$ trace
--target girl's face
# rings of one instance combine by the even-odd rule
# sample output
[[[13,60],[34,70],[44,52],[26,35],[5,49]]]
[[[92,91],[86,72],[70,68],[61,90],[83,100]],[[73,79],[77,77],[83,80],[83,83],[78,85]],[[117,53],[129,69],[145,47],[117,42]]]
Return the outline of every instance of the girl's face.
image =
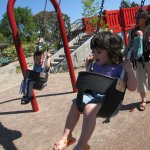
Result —
[[[44,55],[38,55],[40,56],[35,56],[34,61],[36,65],[41,66],[43,65],[44,61]]]
[[[94,58],[98,64],[103,65],[107,64],[111,64],[112,62],[108,55],[107,51],[103,49],[96,49],[92,50],[92,51]]]

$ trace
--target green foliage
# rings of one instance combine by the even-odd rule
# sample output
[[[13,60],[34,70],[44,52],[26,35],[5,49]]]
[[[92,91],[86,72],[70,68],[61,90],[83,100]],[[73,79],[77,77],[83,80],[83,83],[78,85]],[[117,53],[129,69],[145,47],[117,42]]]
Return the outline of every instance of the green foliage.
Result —
[[[32,10],[27,7],[23,8],[20,7],[16,8],[15,7],[14,11],[16,23],[18,27],[20,36],[20,39],[25,42],[33,42],[35,39],[36,32],[35,32],[37,27],[33,20],[33,16],[31,12],[31,11]],[[8,20],[7,13],[4,13],[3,17],[0,23],[0,30],[4,37],[5,38],[7,38],[7,42],[12,43],[13,43],[11,31],[10,26]]]
[[[14,72],[18,73],[21,73],[21,67],[20,66],[16,66],[16,71]]]
[[[19,8],[15,9],[15,16],[17,24],[17,25],[19,28],[20,37],[22,41],[27,42],[34,42],[32,41],[36,39],[34,39],[36,29],[37,27],[33,19],[33,16],[31,12],[31,11],[32,10],[27,7],[24,8],[18,7]]]
[[[61,39],[62,39],[60,35],[59,25],[56,13],[55,11],[47,12],[41,12],[34,16],[32,15],[31,11],[32,10],[27,7],[23,8],[19,7],[14,9],[15,18],[17,26],[19,31],[19,35],[20,39],[23,44],[23,48],[25,56],[26,57],[28,57],[32,55],[35,50],[35,44],[32,43],[38,42],[37,41],[38,37],[41,36],[45,41],[50,43],[50,49],[51,47],[51,46],[56,48],[61,43]],[[1,43],[9,43],[10,47],[4,48],[2,56],[6,58],[6,57],[11,61],[19,60],[18,59],[15,47],[13,46],[14,42],[12,36],[12,32],[9,23],[7,14],[6,11],[3,15],[2,20],[0,20],[0,39]],[[64,23],[65,23],[66,30],[68,30],[70,26],[70,19],[67,15],[63,14]],[[45,44],[42,48],[43,51],[47,50],[47,46]],[[41,35],[39,35],[40,31]],[[43,19],[44,16],[44,21]]]
[[[4,37],[2,33],[0,31],[0,41],[1,43],[4,42]]]
[[[56,13],[55,11],[49,11],[51,12],[46,11],[45,12],[41,12],[37,14],[34,16],[34,20],[38,28],[37,27],[37,32],[40,33],[39,36],[44,38],[45,41],[47,42],[47,41],[51,43],[51,44],[58,45],[59,45],[61,38],[60,33],[59,24]],[[70,18],[65,14],[63,14],[64,23],[65,23],[66,30],[68,30],[70,26]]]
[[[139,4],[134,2],[134,0],[131,4],[129,0],[122,0],[120,4],[120,8],[124,8],[135,7],[139,6]]]
[[[10,60],[8,58],[0,57],[0,66],[2,66],[6,65],[10,63]]]
[[[99,2],[95,2],[95,0],[83,0],[81,1],[83,5],[83,11],[82,16],[85,17],[91,17],[95,15],[96,15],[97,11],[100,9],[99,4]]]
[[[0,29],[1,33],[3,36],[3,38],[7,37],[7,40],[10,41],[11,33],[11,32],[8,20],[7,15],[7,13],[5,13],[5,15],[4,13],[1,21],[0,24]]]
[[[135,7],[139,6],[139,4],[134,2],[133,1],[130,5],[130,7]]]
[[[15,47],[16,46],[9,46],[9,47],[3,50],[3,56],[8,58],[9,60],[13,61],[18,60],[17,53]],[[35,45],[31,43],[32,44],[25,44],[23,45],[23,49],[25,57],[27,57],[32,56],[35,50]]]
[[[90,25],[91,30],[93,31],[97,30],[97,26],[99,23],[100,28],[104,30],[105,29],[109,26],[104,22],[103,17],[103,15],[101,18],[97,17],[97,12],[100,11],[100,5],[99,1],[97,2],[94,1],[96,0],[82,0],[83,8],[83,14],[82,12],[83,17],[88,18],[88,19],[85,24],[86,25]]]

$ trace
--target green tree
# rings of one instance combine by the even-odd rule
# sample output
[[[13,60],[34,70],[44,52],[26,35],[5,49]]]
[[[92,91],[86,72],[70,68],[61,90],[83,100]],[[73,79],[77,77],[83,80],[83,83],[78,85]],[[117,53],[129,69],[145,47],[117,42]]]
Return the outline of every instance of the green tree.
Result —
[[[4,42],[4,37],[2,33],[0,31],[0,43]]]
[[[100,9],[99,4],[99,2],[95,2],[95,0],[83,0],[81,1],[83,5],[82,9],[83,7],[83,11],[82,16],[85,17],[90,17],[95,16],[99,9]]]
[[[134,2],[133,1],[130,5],[130,7],[135,7],[139,6],[139,4]]]
[[[24,8],[18,7],[19,8],[15,8],[14,11],[16,22],[16,23],[18,27],[21,40],[25,42],[32,42],[35,38],[36,32],[35,32],[37,27],[36,26],[36,25],[33,20],[33,16],[31,12],[31,11],[32,10],[27,7]],[[4,13],[4,14],[0,23],[0,29],[5,39],[6,37],[8,41],[8,42],[12,43],[12,36],[10,26],[8,20],[7,13]]]
[[[122,8],[126,8],[130,7],[130,1],[128,0],[129,1],[123,0],[122,0],[120,4],[121,9]]]
[[[37,29],[37,33],[39,33],[39,35],[37,36],[44,38],[44,39],[46,42],[50,42],[52,47],[55,46],[59,45],[61,43],[61,39],[62,39],[60,35],[59,23],[57,17],[56,12],[54,11],[49,11],[51,12],[45,11],[46,12],[42,11],[43,12],[40,12],[34,16],[34,20],[38,28]],[[65,14],[63,14],[64,23],[65,23],[66,30],[68,30],[70,26],[70,18]]]
[[[134,0],[131,4],[129,0],[122,0],[120,4],[120,8],[124,8],[135,7],[139,6],[139,4],[134,2]]]
[[[92,31],[93,33],[96,29],[97,31],[97,25],[99,25],[99,27],[104,29],[107,28],[107,25],[103,19],[103,18],[102,16],[100,22],[99,21],[100,18],[96,16],[98,15],[98,13],[100,10],[100,5],[99,1],[91,0],[83,0],[81,1],[83,5],[83,11],[82,16],[86,18],[88,18],[88,19],[85,23],[85,25],[89,25],[91,29],[90,33]]]

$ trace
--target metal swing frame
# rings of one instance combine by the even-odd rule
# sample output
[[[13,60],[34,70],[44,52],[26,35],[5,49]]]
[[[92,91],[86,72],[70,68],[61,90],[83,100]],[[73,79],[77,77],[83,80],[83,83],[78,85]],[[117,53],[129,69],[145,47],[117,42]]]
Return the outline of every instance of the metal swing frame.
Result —
[[[14,14],[14,5],[16,0],[8,0],[7,7],[7,11],[9,23],[11,28],[14,42],[18,56],[19,61],[23,75],[24,77],[27,69],[27,66],[23,50],[21,42],[19,36],[18,30],[15,19]],[[49,0],[52,4],[54,6],[56,13],[57,11],[57,16],[60,27],[60,31],[63,42],[64,48],[65,53],[67,61],[69,72],[70,77],[72,85],[73,92],[76,92],[77,90],[75,86],[76,82],[75,74],[72,60],[70,50],[68,43],[65,27],[63,18],[61,10],[57,1],[58,0]],[[37,104],[36,98],[34,92],[35,91],[32,91],[32,95],[34,98],[32,102],[31,103],[32,107],[35,112],[39,111],[38,102]]]

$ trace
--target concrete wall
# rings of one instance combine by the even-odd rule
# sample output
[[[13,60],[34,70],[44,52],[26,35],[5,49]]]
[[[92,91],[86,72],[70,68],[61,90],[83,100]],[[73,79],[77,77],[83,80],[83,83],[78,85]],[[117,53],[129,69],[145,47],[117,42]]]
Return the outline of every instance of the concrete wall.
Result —
[[[87,57],[89,53],[90,55],[91,50],[90,49],[90,41],[92,37],[89,39],[77,49],[71,54],[73,62],[73,63],[74,68],[77,68],[85,65],[85,60]],[[68,71],[68,67],[67,60],[65,59],[63,60],[50,71],[55,73],[58,72],[63,72]]]
[[[64,48],[61,48],[60,50],[53,55],[52,54],[51,60],[53,63],[54,59],[60,58],[59,57],[59,55],[64,54]],[[75,38],[68,43],[69,47],[72,46],[73,46],[73,44],[78,42],[78,40],[76,36]],[[80,36],[81,37],[85,35],[85,33],[81,33]]]

